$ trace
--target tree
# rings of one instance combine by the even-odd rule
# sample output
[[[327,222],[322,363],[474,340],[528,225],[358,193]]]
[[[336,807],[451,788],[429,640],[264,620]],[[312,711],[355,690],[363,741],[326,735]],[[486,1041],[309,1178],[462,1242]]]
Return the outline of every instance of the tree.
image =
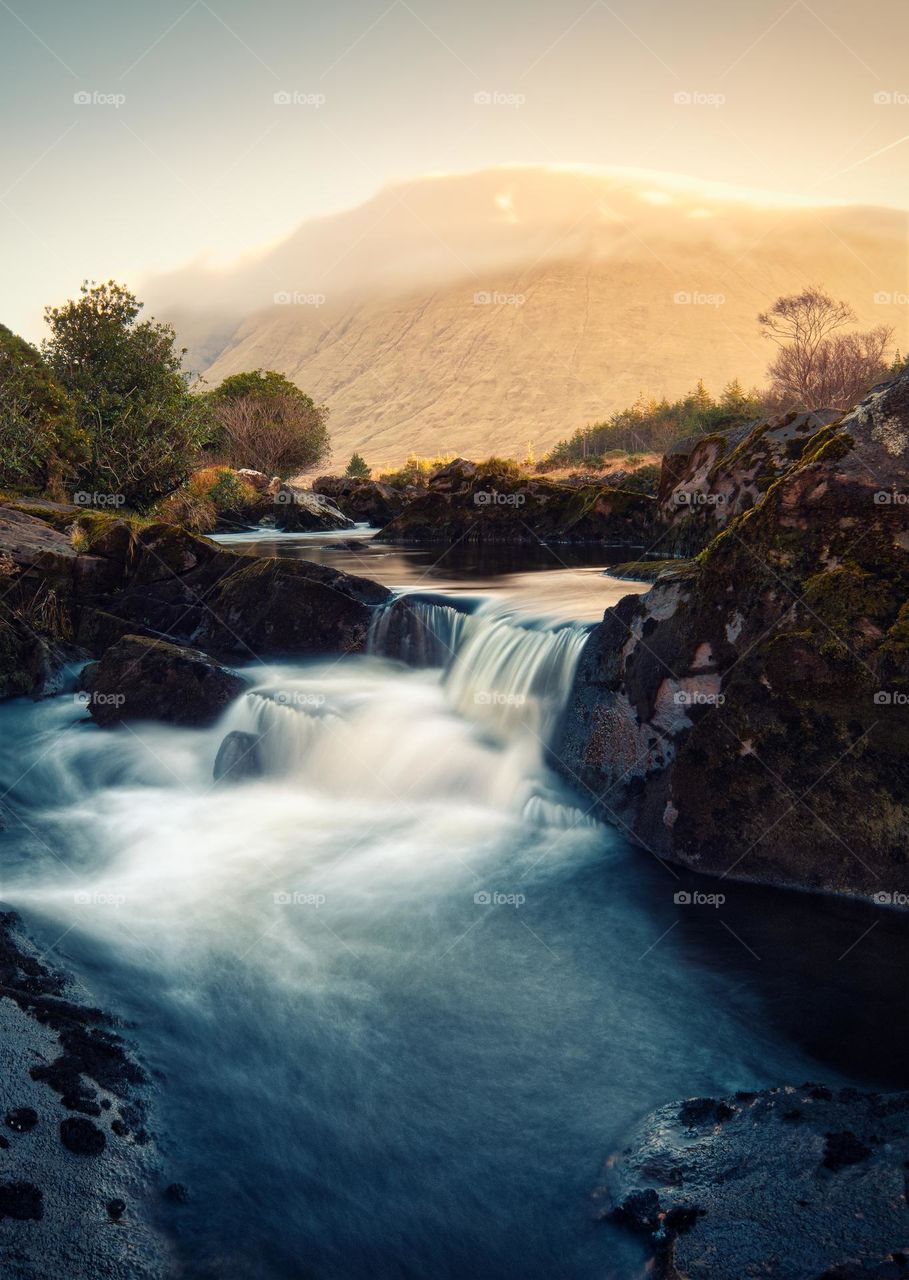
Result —
[[[49,367],[72,399],[78,428],[87,434],[90,456],[78,474],[85,487],[120,495],[127,504],[140,508],[149,506],[179,486],[189,473],[198,452],[203,420],[199,400],[188,393],[187,376],[181,372],[183,352],[175,347],[175,332],[169,325],[137,320],[143,306],[126,287],[111,281],[101,285],[82,283],[80,299],[44,311],[51,335],[42,348]]]
[[[329,453],[328,407],[318,405],[283,374],[261,369],[229,376],[207,397],[211,414],[211,446],[230,466],[249,467],[286,477],[318,465]]]
[[[358,478],[368,479],[372,471],[363,457],[356,451],[351,457],[345,471],[345,475],[352,478]]]
[[[771,383],[770,400],[773,407],[784,410],[847,409],[863,396],[873,384],[886,376],[893,330],[882,325],[868,331],[843,334],[839,330],[858,321],[849,303],[834,299],[818,286],[811,286],[801,293],[778,298],[771,308],[757,317],[766,335],[781,348],[768,370]]]
[[[0,324],[0,484],[16,487],[59,488],[88,457],[88,439],[76,426],[73,402],[53,374],[37,349]]]

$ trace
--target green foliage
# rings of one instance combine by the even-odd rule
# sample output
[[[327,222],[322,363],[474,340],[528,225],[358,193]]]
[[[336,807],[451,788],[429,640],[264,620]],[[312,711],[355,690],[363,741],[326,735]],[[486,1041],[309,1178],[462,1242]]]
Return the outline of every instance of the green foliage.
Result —
[[[359,478],[368,479],[372,471],[363,457],[356,451],[351,457],[349,462],[345,470],[345,475],[352,478]]]
[[[182,352],[176,349],[174,330],[168,325],[138,320],[142,305],[125,287],[112,281],[98,285],[83,282],[80,299],[44,311],[51,335],[42,348],[49,367],[73,400],[77,426],[89,440],[89,457],[77,476],[82,488],[121,495],[127,504],[142,509],[178,487],[189,473],[203,434],[200,402],[187,391],[187,377],[181,371]]]
[[[56,486],[71,475],[87,456],[87,438],[76,427],[73,403],[37,350],[4,326],[0,325],[0,485],[42,489]]]
[[[676,401],[639,398],[635,404],[588,428],[576,431],[572,437],[559,442],[542,463],[545,468],[572,465],[600,466],[617,452],[662,452],[678,440],[733,428],[758,418],[763,411],[763,402],[757,390],[746,392],[737,380],[730,381],[719,399],[715,399],[700,380],[692,392]]]

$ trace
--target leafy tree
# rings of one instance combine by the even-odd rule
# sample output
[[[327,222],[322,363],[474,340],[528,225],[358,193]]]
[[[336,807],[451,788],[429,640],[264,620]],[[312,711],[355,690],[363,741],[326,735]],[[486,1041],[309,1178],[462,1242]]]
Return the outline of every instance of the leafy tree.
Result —
[[[318,465],[327,456],[330,446],[327,406],[317,406],[313,400],[284,375],[275,371],[258,369],[229,376],[206,397],[210,412],[210,447],[232,466],[252,468],[286,477]]]
[[[199,400],[188,393],[187,376],[181,372],[182,352],[176,348],[174,330],[168,325],[138,318],[143,305],[123,286],[112,281],[100,285],[83,282],[80,299],[44,310],[51,335],[42,348],[51,370],[72,398],[78,428],[87,434],[90,456],[78,475],[84,486],[122,495],[126,502],[140,509],[150,505],[179,486],[190,472],[202,435],[203,417]]]
[[[371,470],[363,457],[356,451],[351,457],[349,462],[345,470],[345,475],[352,478],[370,478]]]
[[[87,437],[77,429],[73,403],[36,348],[0,324],[0,485],[42,488],[59,487],[88,456]]]

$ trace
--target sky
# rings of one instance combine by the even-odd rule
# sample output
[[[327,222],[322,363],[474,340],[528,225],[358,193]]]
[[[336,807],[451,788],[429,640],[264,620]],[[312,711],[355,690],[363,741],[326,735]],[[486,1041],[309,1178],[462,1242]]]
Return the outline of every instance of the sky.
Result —
[[[909,208],[909,4],[904,0],[518,0],[191,0],[0,0],[0,152],[0,321],[35,341],[43,336],[42,308],[76,294],[82,278],[123,280],[139,290],[148,277],[197,261],[229,263],[282,239],[307,218],[357,205],[388,184],[432,172],[462,172],[505,163],[584,164],[652,169],[807,198]]]

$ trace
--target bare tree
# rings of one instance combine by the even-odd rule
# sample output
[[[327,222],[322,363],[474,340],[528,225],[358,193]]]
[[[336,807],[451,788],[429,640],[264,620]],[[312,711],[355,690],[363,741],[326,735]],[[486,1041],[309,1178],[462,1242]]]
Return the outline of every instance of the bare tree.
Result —
[[[858,321],[849,303],[835,300],[818,286],[811,286],[799,294],[779,298],[768,311],[757,317],[766,335],[781,348],[768,370],[771,383],[769,401],[772,407],[783,410],[832,408],[845,410],[857,402],[873,384],[887,375],[887,357],[893,335],[892,328],[881,326],[871,330],[845,334],[838,331]]]
[[[327,423],[328,410],[299,395],[279,394],[270,396],[244,395],[218,402],[215,411],[218,433],[219,452],[226,463],[234,467],[251,467],[272,475],[287,477],[317,465],[327,454],[329,446]]]

